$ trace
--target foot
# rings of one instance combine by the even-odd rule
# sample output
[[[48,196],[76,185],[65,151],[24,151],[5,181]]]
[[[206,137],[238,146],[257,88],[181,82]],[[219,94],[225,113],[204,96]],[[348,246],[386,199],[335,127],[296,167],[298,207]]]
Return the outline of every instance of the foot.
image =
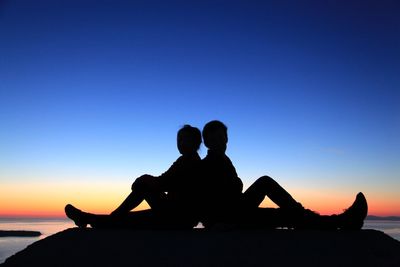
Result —
[[[65,212],[67,216],[67,217],[74,221],[75,224],[80,228],[84,228],[86,227],[88,223],[86,221],[85,217],[85,213],[71,205],[72,204],[67,204],[65,208]]]
[[[339,223],[339,228],[343,230],[359,230],[363,227],[364,220],[367,215],[368,209],[368,205],[365,196],[361,192],[357,194],[356,199],[352,205],[346,210],[341,214],[338,215]]]

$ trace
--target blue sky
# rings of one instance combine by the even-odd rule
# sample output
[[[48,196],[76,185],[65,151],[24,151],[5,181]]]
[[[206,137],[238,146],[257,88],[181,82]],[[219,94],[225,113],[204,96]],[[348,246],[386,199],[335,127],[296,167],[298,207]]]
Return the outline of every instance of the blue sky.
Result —
[[[0,179],[8,182],[30,180],[40,183],[47,180],[74,181],[78,178],[93,181],[115,179],[129,186],[134,177],[143,173],[160,174],[178,157],[175,142],[176,131],[186,122],[201,128],[208,120],[219,119],[228,124],[230,139],[228,153],[247,186],[260,175],[268,174],[295,190],[303,186],[322,192],[327,188],[352,194],[362,190],[381,196],[400,193],[400,104],[400,5],[394,1],[231,1],[2,1],[0,5],[0,155]],[[203,146],[201,156],[207,154]]]

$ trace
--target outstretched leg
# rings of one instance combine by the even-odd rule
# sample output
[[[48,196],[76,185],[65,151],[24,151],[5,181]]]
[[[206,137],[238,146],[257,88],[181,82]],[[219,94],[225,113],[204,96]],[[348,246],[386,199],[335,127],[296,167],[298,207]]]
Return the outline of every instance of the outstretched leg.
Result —
[[[294,200],[292,196],[274,180],[268,176],[261,177],[246,190],[243,197],[244,207],[250,214],[249,218],[254,218],[250,220],[252,224],[257,225],[271,226],[271,225],[295,228],[322,229],[343,229],[352,230],[361,229],[368,210],[368,206],[365,197],[362,193],[358,193],[355,201],[346,211],[338,215],[322,216],[310,210],[304,208],[301,204]],[[279,209],[269,209],[257,208],[267,195],[273,202],[279,206]]]
[[[85,228],[88,224],[95,228],[135,228],[139,229],[152,228],[156,228],[161,226],[161,219],[156,219],[156,215],[153,211],[149,210],[140,211],[127,213],[127,214],[119,216],[107,215],[100,215],[84,212],[80,210],[69,204],[65,208],[65,212],[68,218],[72,219],[78,227]]]
[[[360,191],[357,195],[355,200],[351,206],[342,213],[337,215],[320,215],[309,210],[304,209],[302,213],[294,213],[290,211],[279,208],[275,209],[267,208],[260,208],[249,210],[245,222],[252,227],[266,228],[277,227],[285,227],[299,229],[338,230],[336,229],[347,230],[357,230],[361,229],[368,212],[368,205],[365,197]]]

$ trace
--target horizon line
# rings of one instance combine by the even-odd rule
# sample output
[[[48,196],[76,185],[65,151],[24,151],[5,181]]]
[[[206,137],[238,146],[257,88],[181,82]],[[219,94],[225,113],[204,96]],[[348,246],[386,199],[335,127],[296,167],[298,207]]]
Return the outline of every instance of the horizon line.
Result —
[[[0,219],[60,219],[71,220],[65,215],[43,215],[45,216],[37,215],[0,215]],[[382,216],[370,214],[366,216],[365,220],[367,220],[373,218],[395,218],[399,220],[400,220],[400,214],[398,215],[394,215]]]

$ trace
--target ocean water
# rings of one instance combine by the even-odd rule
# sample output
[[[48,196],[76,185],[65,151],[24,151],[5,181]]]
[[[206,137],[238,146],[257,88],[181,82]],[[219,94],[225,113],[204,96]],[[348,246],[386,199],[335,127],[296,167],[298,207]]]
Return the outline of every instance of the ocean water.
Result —
[[[64,219],[47,219],[25,218],[11,219],[13,218],[0,218],[0,230],[20,230],[39,231],[43,234],[38,237],[0,237],[0,263],[4,262],[6,258],[25,248],[29,245],[35,242],[48,236],[68,228],[74,227],[74,223],[70,220]]]
[[[396,221],[378,220],[366,220],[364,223],[363,229],[373,229],[382,231],[393,238],[399,241],[400,241],[400,221]]]
[[[71,227],[75,227],[72,221],[65,219],[12,219],[0,218],[0,230],[24,230],[39,231],[43,234],[39,237],[0,237],[0,263],[4,262],[6,258],[25,248],[29,245],[48,236]],[[400,241],[400,221],[367,220],[366,219],[363,229],[372,229],[379,230]]]

